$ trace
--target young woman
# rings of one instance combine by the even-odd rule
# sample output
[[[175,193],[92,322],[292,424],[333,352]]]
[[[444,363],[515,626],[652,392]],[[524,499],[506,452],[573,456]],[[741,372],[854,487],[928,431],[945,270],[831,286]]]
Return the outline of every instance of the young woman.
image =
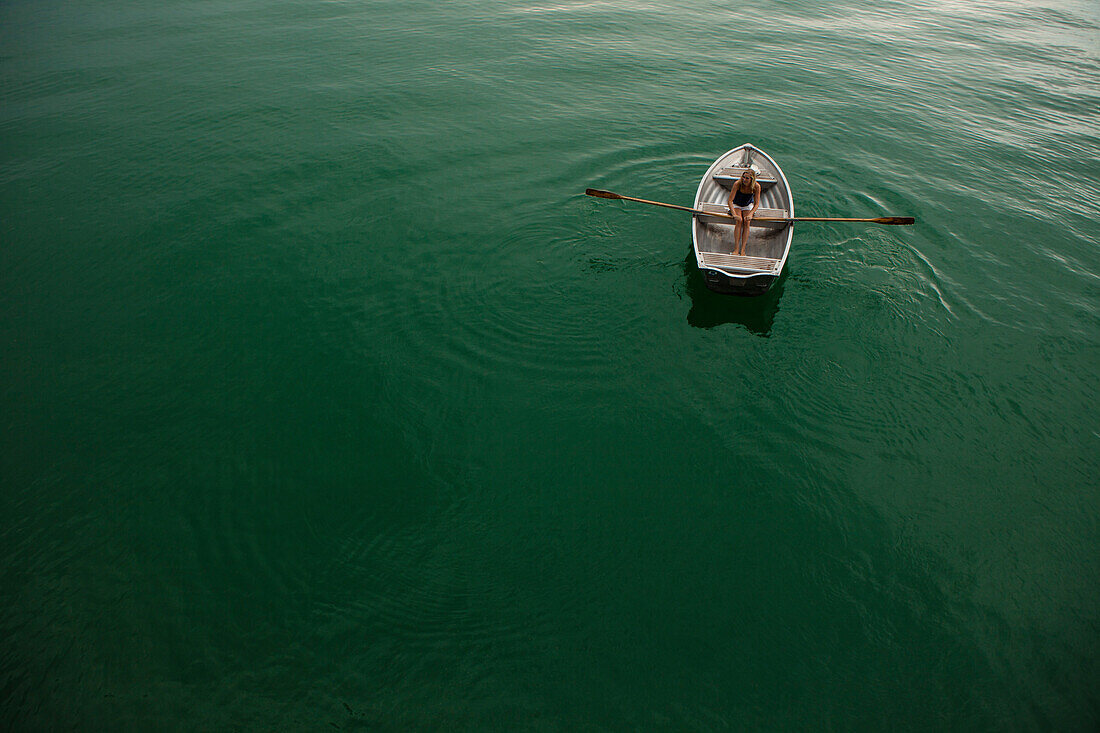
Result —
[[[734,254],[745,255],[745,249],[751,220],[760,204],[760,194],[761,188],[756,179],[756,173],[751,169],[747,169],[742,174],[740,178],[733,186],[729,195],[728,204],[731,214],[736,219],[735,228],[735,238],[736,248]]]

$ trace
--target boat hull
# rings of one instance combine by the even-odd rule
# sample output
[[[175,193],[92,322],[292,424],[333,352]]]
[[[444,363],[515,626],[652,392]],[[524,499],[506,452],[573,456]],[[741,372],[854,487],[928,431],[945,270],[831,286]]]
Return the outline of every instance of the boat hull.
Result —
[[[721,270],[709,268],[702,268],[703,280],[708,289],[723,294],[746,296],[755,296],[765,294],[778,279],[778,275],[733,276]]]
[[[737,249],[733,224],[728,219],[695,215],[692,222],[693,250],[706,287],[718,293],[751,296],[766,293],[780,277],[790,251],[793,227],[790,222],[753,222],[743,256],[734,254]],[[706,171],[697,191],[694,209],[728,214],[727,202],[730,190],[741,170],[750,167],[756,172],[762,191],[757,217],[794,217],[794,203],[788,183],[781,169],[770,156],[748,143],[731,150],[719,157]]]

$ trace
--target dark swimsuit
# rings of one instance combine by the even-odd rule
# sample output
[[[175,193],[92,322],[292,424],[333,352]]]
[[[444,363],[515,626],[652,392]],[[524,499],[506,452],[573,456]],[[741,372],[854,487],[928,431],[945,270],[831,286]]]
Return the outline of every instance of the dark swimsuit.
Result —
[[[744,192],[740,191],[740,184],[737,185],[732,203],[736,206],[747,206],[753,203],[754,199],[754,191]]]

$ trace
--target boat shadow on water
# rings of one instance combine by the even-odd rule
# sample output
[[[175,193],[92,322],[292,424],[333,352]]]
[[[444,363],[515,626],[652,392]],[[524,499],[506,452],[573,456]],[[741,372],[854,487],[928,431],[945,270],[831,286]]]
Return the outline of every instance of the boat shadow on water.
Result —
[[[691,304],[687,317],[688,323],[693,327],[709,329],[726,324],[740,324],[756,335],[768,337],[770,333],[784,288],[787,275],[786,268],[770,289],[766,293],[756,296],[742,296],[717,293],[707,287],[702,273],[696,263],[694,252],[689,252],[684,261],[685,288]]]

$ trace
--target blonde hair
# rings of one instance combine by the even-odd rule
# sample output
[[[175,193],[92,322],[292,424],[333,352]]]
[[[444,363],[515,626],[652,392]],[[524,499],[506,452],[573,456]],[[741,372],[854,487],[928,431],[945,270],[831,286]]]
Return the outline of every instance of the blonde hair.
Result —
[[[748,184],[749,188],[747,192],[753,192],[756,181],[756,172],[753,168],[748,168],[740,174],[742,177],[739,177],[737,186],[739,191],[741,191],[743,186],[743,177],[746,172],[750,175],[751,179]]]

